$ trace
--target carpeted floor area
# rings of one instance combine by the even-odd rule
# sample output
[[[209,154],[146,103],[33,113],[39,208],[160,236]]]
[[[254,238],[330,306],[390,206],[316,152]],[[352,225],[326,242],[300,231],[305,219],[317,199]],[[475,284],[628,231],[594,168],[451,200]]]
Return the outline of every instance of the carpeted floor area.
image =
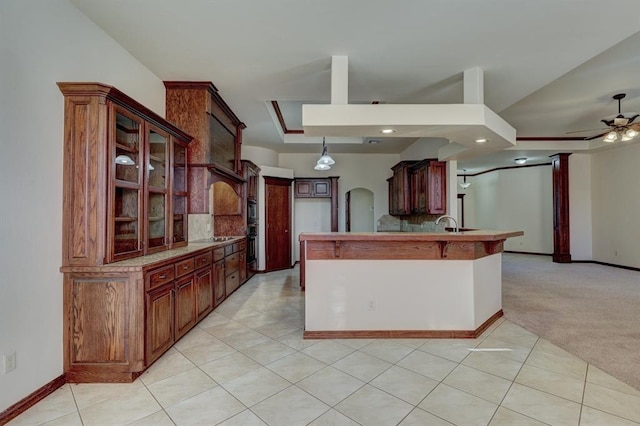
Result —
[[[503,310],[507,319],[546,339],[630,385],[640,390],[640,272],[594,264],[582,263],[563,264],[553,263],[550,256],[528,255],[505,253],[503,257]]]

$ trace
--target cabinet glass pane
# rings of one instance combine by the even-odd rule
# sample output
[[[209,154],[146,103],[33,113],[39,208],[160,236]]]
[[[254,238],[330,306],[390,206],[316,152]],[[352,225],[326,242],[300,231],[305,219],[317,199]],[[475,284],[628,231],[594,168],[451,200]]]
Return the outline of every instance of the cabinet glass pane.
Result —
[[[115,187],[115,194],[114,231],[114,253],[117,254],[139,250],[140,239],[139,212],[139,191],[136,189],[130,189]]]
[[[140,122],[126,116],[120,113],[116,113],[116,150],[114,159],[116,166],[116,179],[129,182],[139,183],[139,170],[140,128]]]
[[[162,246],[165,244],[165,208],[166,204],[165,199],[165,194],[161,193],[149,193],[148,218],[148,247],[150,248]]]
[[[160,188],[165,188],[166,174],[166,169],[167,137],[151,129],[149,132],[149,157],[147,163],[148,174],[149,178],[148,182],[150,186]]]
[[[173,195],[173,243],[186,241],[187,229],[186,231],[187,217],[187,197],[183,196]]]
[[[177,143],[173,143],[174,151],[173,176],[173,188],[174,192],[186,192],[187,188],[186,181],[187,183],[186,168],[186,147],[183,146]]]

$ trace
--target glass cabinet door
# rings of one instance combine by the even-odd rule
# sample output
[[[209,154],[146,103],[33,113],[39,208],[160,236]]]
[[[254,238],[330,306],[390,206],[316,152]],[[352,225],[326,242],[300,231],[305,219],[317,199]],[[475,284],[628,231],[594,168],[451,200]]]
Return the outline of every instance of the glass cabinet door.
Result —
[[[147,136],[148,146],[148,153],[146,157],[145,172],[146,172],[147,196],[146,208],[147,212],[147,234],[147,251],[150,252],[157,248],[164,248],[167,243],[167,234],[168,224],[166,212],[168,207],[167,198],[167,181],[168,147],[169,137],[166,133],[148,124]]]
[[[173,146],[173,184],[172,217],[173,219],[172,230],[173,244],[186,243],[187,239],[187,153],[186,145],[174,139]]]
[[[142,250],[141,243],[141,174],[140,163],[141,159],[142,121],[138,118],[119,108],[115,108],[114,133],[115,137],[112,163],[113,177],[112,181],[113,189],[113,218],[109,228],[113,258],[124,257],[129,257],[138,253]]]

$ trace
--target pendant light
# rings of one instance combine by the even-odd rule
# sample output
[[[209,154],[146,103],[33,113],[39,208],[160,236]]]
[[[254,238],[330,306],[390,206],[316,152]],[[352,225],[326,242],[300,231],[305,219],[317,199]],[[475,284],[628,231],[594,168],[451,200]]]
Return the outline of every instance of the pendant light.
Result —
[[[316,166],[313,168],[316,170],[329,170],[331,165],[335,164],[335,162],[331,156],[327,154],[327,149],[325,141],[325,139],[323,136],[323,147],[322,151],[321,156],[318,160]]]
[[[463,169],[463,178],[464,182],[459,184],[462,189],[467,189],[471,184],[471,183],[466,181],[466,169]]]

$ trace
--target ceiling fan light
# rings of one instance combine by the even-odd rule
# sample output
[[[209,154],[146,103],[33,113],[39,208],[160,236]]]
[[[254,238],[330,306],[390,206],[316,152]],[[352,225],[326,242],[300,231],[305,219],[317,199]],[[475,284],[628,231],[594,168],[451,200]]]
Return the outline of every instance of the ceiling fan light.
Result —
[[[610,131],[603,140],[604,142],[608,142],[609,143],[614,142],[618,139],[618,135],[617,132],[613,131]]]
[[[630,128],[626,130],[624,136],[628,138],[628,140],[632,139],[638,135],[638,132],[635,130],[631,128]],[[623,139],[624,141],[624,138]]]
[[[462,189],[466,189],[472,184],[469,182],[464,182],[459,184]]]

